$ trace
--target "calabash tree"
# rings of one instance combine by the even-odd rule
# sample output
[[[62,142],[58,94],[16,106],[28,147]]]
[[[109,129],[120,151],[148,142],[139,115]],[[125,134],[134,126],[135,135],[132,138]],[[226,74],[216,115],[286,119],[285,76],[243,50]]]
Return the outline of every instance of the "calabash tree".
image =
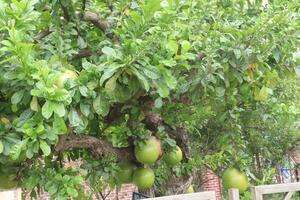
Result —
[[[82,188],[83,183],[89,187],[92,194],[104,199],[105,188],[120,188],[123,178],[128,182],[131,176],[145,189],[153,195],[181,193],[185,192],[200,169],[207,167],[221,171],[228,167],[237,167],[244,171],[256,181],[263,179],[265,166],[271,168],[281,161],[284,154],[299,141],[299,129],[294,125],[299,116],[299,68],[299,15],[299,1],[271,1],[265,6],[260,1],[178,0],[103,1],[87,0],[2,0],[0,6],[0,117],[0,176],[4,174],[12,187],[19,186],[34,196],[45,189],[53,198],[64,199],[71,197],[80,199],[89,198]],[[65,162],[80,160],[80,167],[68,167]],[[143,170],[149,172],[150,178],[144,182],[141,178]],[[125,174],[120,174],[125,165],[119,163],[129,163]],[[171,166],[164,156],[172,154]]]

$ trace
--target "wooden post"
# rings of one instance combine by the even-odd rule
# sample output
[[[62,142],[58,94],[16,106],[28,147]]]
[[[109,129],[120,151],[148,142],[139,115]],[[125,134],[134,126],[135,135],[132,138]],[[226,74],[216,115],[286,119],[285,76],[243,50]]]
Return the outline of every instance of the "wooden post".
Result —
[[[17,190],[12,190],[0,191],[0,200],[21,200],[21,189],[15,189]]]
[[[263,200],[263,195],[258,191],[260,190],[255,189],[255,187],[253,187],[251,188],[252,200]]]
[[[233,189],[229,189],[228,193],[229,191],[229,200],[240,200],[239,194],[239,190],[234,188]]]

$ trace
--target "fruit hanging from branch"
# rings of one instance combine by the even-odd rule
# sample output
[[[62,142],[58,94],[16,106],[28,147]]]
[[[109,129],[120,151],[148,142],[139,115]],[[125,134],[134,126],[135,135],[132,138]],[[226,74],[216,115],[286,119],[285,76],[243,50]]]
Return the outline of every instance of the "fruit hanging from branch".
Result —
[[[131,183],[132,181],[133,174],[135,166],[132,163],[128,162],[123,162],[119,164],[120,170],[120,172],[118,174],[118,181],[120,181],[120,183]]]
[[[156,138],[154,137],[150,137],[148,140],[141,142],[136,145],[134,150],[136,159],[140,162],[144,164],[153,164],[159,157],[161,151],[161,147],[159,146]]]
[[[175,150],[171,150],[171,151],[166,153],[164,156],[165,161],[166,161],[169,166],[174,166],[179,163],[180,163],[183,157],[182,151],[179,146],[176,146]]]
[[[152,187],[154,183],[155,179],[155,175],[153,170],[149,168],[139,168],[134,172],[133,177],[133,183],[140,189],[147,189]]]

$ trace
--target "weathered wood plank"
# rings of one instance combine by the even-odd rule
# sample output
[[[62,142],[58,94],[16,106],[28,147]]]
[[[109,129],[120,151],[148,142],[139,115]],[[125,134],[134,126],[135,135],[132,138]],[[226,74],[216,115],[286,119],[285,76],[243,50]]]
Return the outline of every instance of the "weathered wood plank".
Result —
[[[234,188],[235,189],[229,189],[228,193],[229,197],[229,200],[239,200],[240,199],[239,194],[239,190]]]
[[[215,192],[211,191],[207,192],[201,192],[197,193],[185,194],[170,196],[159,197],[147,199],[144,200],[216,200]]]
[[[263,200],[263,195],[260,190],[254,187],[251,188],[252,200]]]
[[[266,185],[256,186],[255,185],[254,190],[258,191],[262,194],[269,194],[278,193],[289,192],[293,192],[300,191],[300,182],[296,182],[298,183],[290,183],[280,184]]]

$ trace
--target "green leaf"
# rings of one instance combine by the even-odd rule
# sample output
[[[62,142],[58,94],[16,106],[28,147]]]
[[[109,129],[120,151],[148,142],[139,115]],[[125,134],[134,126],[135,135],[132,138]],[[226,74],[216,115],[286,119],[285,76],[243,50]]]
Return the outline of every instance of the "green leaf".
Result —
[[[81,111],[83,115],[87,117],[90,113],[90,105],[82,103],[80,103],[80,111]]]
[[[40,105],[38,103],[37,97],[32,97],[32,99],[30,105],[31,110],[37,112],[40,110]]]
[[[45,156],[49,156],[51,152],[50,146],[44,141],[42,139],[40,142],[40,147],[42,151]]]
[[[24,185],[27,190],[31,190],[38,184],[39,180],[39,178],[35,176],[31,176],[25,181]]]
[[[257,96],[256,95],[256,100],[262,101],[266,101],[269,97],[269,95],[273,93],[272,89],[268,88],[264,86],[260,89],[260,90]]]
[[[103,47],[101,51],[102,51],[102,54],[103,52],[106,56],[111,57],[115,57],[116,55],[116,54],[115,50],[109,47]]]
[[[59,185],[53,184],[46,190],[50,193],[48,194],[54,195],[56,192],[57,194],[58,186]]]
[[[189,41],[184,40],[184,41],[181,42],[182,50],[184,51],[188,51],[191,47],[191,45]]]
[[[147,78],[139,72],[136,68],[133,68],[131,69],[133,73],[137,76],[138,80],[142,83],[143,87],[146,91],[149,91],[150,88]]]
[[[157,72],[150,70],[146,68],[143,68],[143,71],[146,76],[151,79],[154,80],[159,78],[159,74],[158,76]]]
[[[67,193],[72,197],[77,197],[78,195],[78,194],[77,190],[71,187],[67,187]]]
[[[117,69],[121,67],[122,66],[114,64],[110,66],[109,67],[109,68],[105,70],[103,75],[101,76],[100,81],[100,85],[102,86],[105,81],[114,75],[114,74],[117,70]]]
[[[63,118],[58,116],[58,115],[55,114],[54,117],[53,126],[56,131],[57,129],[57,134],[63,134],[67,133],[67,127]]]
[[[106,91],[109,92],[113,92],[115,90],[116,86],[116,81],[118,77],[119,76],[115,75],[112,77],[106,82],[105,87]]]
[[[88,88],[86,86],[82,85],[83,86],[79,86],[79,90],[82,96],[87,97],[88,95]]]
[[[24,92],[24,90],[20,90],[20,91],[14,93],[12,97],[11,98],[11,103],[14,104],[18,104],[22,99],[24,95],[25,90]]]
[[[18,159],[20,155],[22,150],[27,143],[27,140],[22,140],[24,141],[21,141],[13,146],[10,152],[10,156],[12,160],[16,160]]]
[[[81,119],[76,110],[72,108],[69,113],[68,117],[70,124],[74,127],[79,126],[81,122]]]
[[[279,63],[280,59],[280,50],[277,48],[275,48],[272,53],[274,58],[277,63]]]
[[[30,159],[32,158],[34,154],[31,148],[28,148],[26,151],[26,156],[29,160]]]
[[[160,97],[156,99],[154,103],[155,107],[157,108],[161,108],[163,103],[162,98],[160,98]]]
[[[171,73],[169,70],[165,69],[163,72],[164,81],[166,82],[167,86],[171,89],[175,89],[175,88],[177,84],[177,82],[175,78]]]
[[[158,88],[158,92],[160,96],[164,98],[168,96],[169,94],[169,89],[164,82],[160,81],[157,82]]]
[[[109,102],[103,97],[104,96],[99,94],[97,98],[95,99],[94,99],[93,103],[93,107],[96,113],[100,115],[105,116],[108,114],[109,110]]]
[[[166,48],[167,46],[167,50],[168,48],[172,53],[177,54],[178,49],[179,47],[176,41],[171,40],[171,41],[168,42]]]
[[[64,104],[60,103],[53,103],[53,109],[56,114],[61,117],[63,117],[64,116],[66,112],[65,109]]]
[[[234,49],[234,53],[236,58],[239,59],[241,58],[241,51],[238,49]]]
[[[4,149],[4,146],[1,140],[0,143],[0,155],[2,153]]]
[[[50,101],[46,101],[42,108],[42,115],[47,119],[48,119],[52,116],[54,109],[53,103]]]

